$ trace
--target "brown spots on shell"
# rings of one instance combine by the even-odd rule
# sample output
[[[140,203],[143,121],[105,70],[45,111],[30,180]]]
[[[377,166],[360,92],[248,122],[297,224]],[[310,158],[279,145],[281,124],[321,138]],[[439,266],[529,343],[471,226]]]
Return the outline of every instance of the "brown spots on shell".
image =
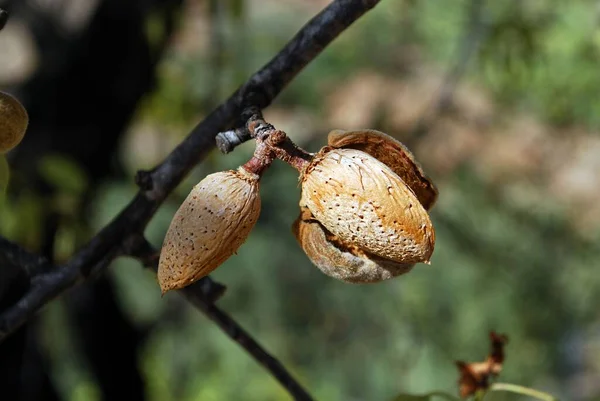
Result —
[[[431,209],[437,200],[438,192],[434,184],[426,175],[419,164],[415,159],[412,153],[400,142],[394,138],[382,132],[374,130],[364,130],[354,131],[334,130],[329,133],[328,138],[328,146],[335,148],[343,148],[359,150],[370,155],[392,169],[394,173],[402,179],[414,193],[420,202],[426,210]]]
[[[332,149],[324,155],[318,155],[317,168],[306,169],[311,172],[302,176],[302,198],[300,204],[306,207],[323,228],[334,235],[343,243],[350,244],[377,258],[404,264],[410,264],[428,261],[433,251],[434,244],[427,232],[434,232],[427,212],[414,193],[392,169],[368,154],[354,149]],[[333,176],[339,185],[322,185],[331,181]]]
[[[260,212],[259,177],[242,169],[235,171],[228,171],[211,174],[194,187],[175,215],[166,234],[159,261],[158,278],[163,294],[167,291],[184,287],[207,275],[235,253],[245,240],[256,223]]]
[[[315,221],[307,209],[302,208],[300,215],[294,223],[292,230],[298,242],[313,264],[328,276],[350,283],[373,283],[392,278],[410,271],[414,265],[409,263],[400,263],[383,259],[363,251],[361,248],[343,241],[323,227],[319,222]]]

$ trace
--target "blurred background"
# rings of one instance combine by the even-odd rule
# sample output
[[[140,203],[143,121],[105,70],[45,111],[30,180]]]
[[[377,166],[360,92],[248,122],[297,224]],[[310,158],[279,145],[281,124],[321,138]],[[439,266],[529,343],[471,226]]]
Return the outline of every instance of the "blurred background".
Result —
[[[348,285],[323,275],[301,251],[289,229],[298,213],[299,190],[296,171],[277,161],[264,177],[261,188],[263,204],[261,218],[245,245],[211,276],[229,288],[218,303],[291,370],[318,400],[391,400],[398,394],[443,390],[457,395],[455,360],[483,360],[488,350],[488,331],[495,330],[510,336],[502,381],[533,387],[567,400],[600,400],[600,274],[596,272],[600,251],[600,5],[597,1],[520,0],[384,0],[332,43],[265,111],[265,118],[313,153],[325,144],[329,129],[373,128],[389,133],[407,144],[437,185],[441,196],[431,215],[438,238],[431,266],[419,265],[408,275],[375,285]],[[0,234],[61,264],[123,208],[137,191],[132,178],[137,170],[153,168],[207,114],[275,54],[305,22],[329,3],[324,0],[0,0],[12,16],[0,37],[0,88],[17,96],[29,110],[30,124],[25,140],[7,156],[11,179],[0,201]],[[57,298],[2,346],[0,382],[17,386],[22,400],[280,400],[288,397],[278,383],[212,323],[175,293],[161,298],[155,275],[133,260],[118,259],[104,275]],[[235,168],[250,157],[254,146],[248,142],[227,156],[214,152],[190,174],[158,212],[147,229],[147,237],[159,247],[174,212],[195,183],[211,172]],[[26,350],[22,359],[10,354],[8,347]],[[489,400],[515,399],[495,392]]]

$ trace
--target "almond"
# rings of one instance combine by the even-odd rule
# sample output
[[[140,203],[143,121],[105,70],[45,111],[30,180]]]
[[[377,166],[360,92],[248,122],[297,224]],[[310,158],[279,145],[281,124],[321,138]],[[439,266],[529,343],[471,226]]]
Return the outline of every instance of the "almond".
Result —
[[[427,212],[414,193],[392,169],[369,154],[355,149],[338,149],[325,147],[314,158],[301,176],[302,193],[300,207],[306,207],[321,225],[347,247],[355,246],[362,251],[379,258],[403,264],[428,263],[434,248],[435,233]]]
[[[233,170],[211,174],[195,186],[177,211],[166,234],[160,256],[158,272],[158,280],[163,294],[169,290],[182,288],[209,274],[237,251],[247,238],[259,217],[261,204],[259,193],[259,176],[251,173],[240,167],[237,171]]]
[[[29,118],[26,110],[18,100],[9,94],[0,91],[0,153],[4,153],[9,151],[19,144],[22,140],[25,134],[28,124]]]
[[[348,246],[344,244],[320,224],[307,209],[303,210],[293,226],[293,232],[304,251],[315,266],[328,276],[350,283],[372,283],[386,280],[405,273],[411,270],[414,264],[407,264],[379,258],[369,254],[352,245]]]
[[[382,132],[374,130],[346,131],[342,130],[334,130],[329,133],[328,138],[328,145],[335,148],[349,148],[359,150],[369,154],[392,169],[412,190],[426,210],[430,210],[437,200],[438,192],[431,180],[427,177],[411,152],[403,144],[392,137]]]

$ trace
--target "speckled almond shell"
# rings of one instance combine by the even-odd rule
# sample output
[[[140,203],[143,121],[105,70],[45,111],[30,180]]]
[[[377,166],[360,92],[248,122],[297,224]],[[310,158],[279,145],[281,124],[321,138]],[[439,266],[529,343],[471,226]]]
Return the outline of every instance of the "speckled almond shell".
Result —
[[[319,152],[305,171],[301,178],[302,194],[300,206],[308,208],[316,220],[343,243],[356,246],[365,252],[370,253],[377,257],[407,264],[423,262],[428,263],[434,248],[435,233],[427,212],[411,190],[405,184],[389,167],[368,154],[354,149],[333,149],[325,147]]]
[[[228,171],[215,173],[208,176],[195,186],[175,214],[165,238],[160,256],[158,271],[158,280],[163,294],[167,291],[184,287],[209,274],[237,251],[246,239],[259,217],[261,204],[259,193],[259,177],[241,168],[236,171]]]
[[[438,192],[431,180],[427,177],[419,164],[415,159],[413,155],[403,144],[392,137],[380,131],[366,130],[354,131],[334,130],[329,133],[328,138],[328,145],[335,148],[349,148],[359,150],[369,154],[388,166],[410,187],[426,210],[430,210],[437,200]]]
[[[318,221],[306,217],[305,213],[301,213],[293,225],[292,230],[297,240],[306,254],[314,265],[318,267],[322,272],[329,276],[348,283],[374,283],[392,278],[410,271],[415,264],[406,264],[378,258],[363,252],[354,246],[347,247],[337,241]]]
[[[10,150],[20,143],[24,136],[27,128],[29,119],[26,110],[18,100],[9,94],[0,91],[0,153],[8,152]]]

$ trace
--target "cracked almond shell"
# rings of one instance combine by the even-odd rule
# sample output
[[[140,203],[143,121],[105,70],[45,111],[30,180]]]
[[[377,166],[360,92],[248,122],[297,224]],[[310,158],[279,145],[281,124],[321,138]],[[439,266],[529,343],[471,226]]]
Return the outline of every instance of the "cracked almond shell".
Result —
[[[300,206],[307,208],[317,221],[343,244],[356,247],[364,252],[379,258],[403,264],[428,263],[434,248],[435,238],[434,230],[428,214],[413,192],[392,169],[365,152],[353,149],[334,149],[325,147],[318,153],[302,175],[301,179],[302,191]]]
[[[15,98],[10,94],[0,91],[0,153],[4,153],[9,151],[19,144],[22,140],[25,134],[29,120],[27,112],[23,105]]]
[[[412,153],[400,142],[394,138],[380,131],[366,130],[353,131],[335,130],[330,132],[328,136],[328,145],[335,148],[349,148],[359,150],[369,154],[389,167],[409,186],[426,210],[430,210],[437,200],[438,192],[435,186],[432,182],[426,175],[419,164],[415,159]]]
[[[364,252],[354,245],[347,246],[339,241],[334,235],[329,232],[317,221],[312,218],[312,214],[305,208],[293,225],[292,230],[297,240],[312,263],[324,273],[329,276],[348,283],[374,283],[389,279],[408,272],[413,268],[414,264],[400,263],[380,258]]]
[[[182,288],[189,285],[210,273],[236,252],[246,239],[259,217],[261,204],[259,193],[259,176],[240,168],[236,171],[219,172],[209,175],[194,187],[174,216],[166,235],[160,255],[158,271],[158,280],[163,294],[169,290]]]

